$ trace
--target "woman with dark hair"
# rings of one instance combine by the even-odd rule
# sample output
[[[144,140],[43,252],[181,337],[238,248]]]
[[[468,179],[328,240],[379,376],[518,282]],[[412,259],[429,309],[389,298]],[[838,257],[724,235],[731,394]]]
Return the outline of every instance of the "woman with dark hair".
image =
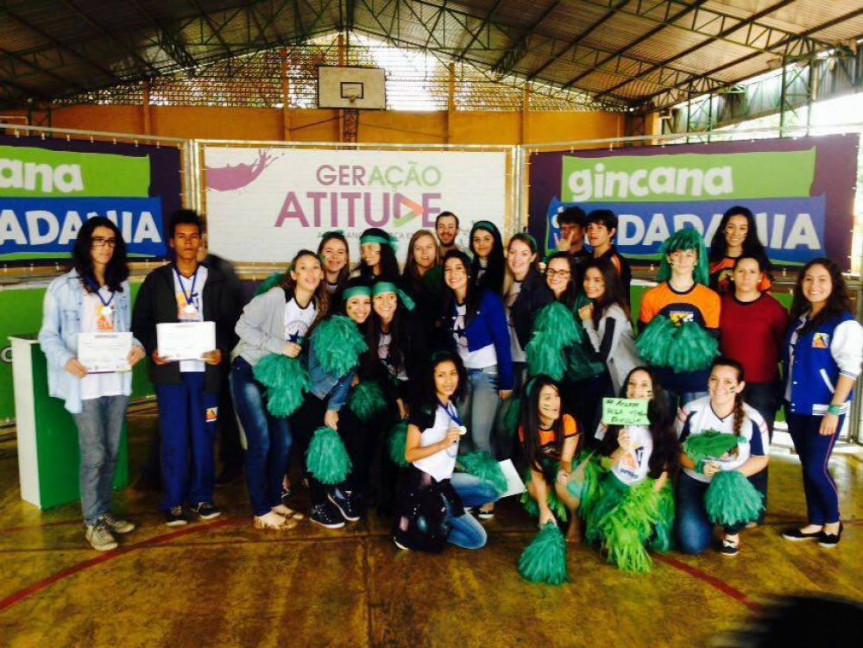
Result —
[[[741,206],[733,206],[725,212],[711,241],[709,253],[710,271],[709,287],[722,295],[733,291],[731,280],[735,260],[742,255],[756,257],[762,266],[763,274],[758,287],[761,292],[769,290],[772,284],[769,277],[770,265],[766,249],[759,239],[753,214],[748,208]]]
[[[52,281],[45,294],[42,326],[39,335],[40,345],[47,358],[49,395],[65,400],[65,409],[72,414],[77,426],[80,451],[79,477],[82,508],[86,527],[85,538],[94,549],[105,551],[118,547],[115,535],[134,531],[135,525],[114,515],[111,510],[113,483],[127,407],[132,388],[132,371],[90,373],[77,357],[78,333],[126,333],[131,331],[131,301],[125,243],[116,225],[105,217],[92,217],[80,227],[72,252],[74,269]],[[143,345],[134,339],[126,362],[131,368],[146,356]]]
[[[335,296],[332,302],[336,304],[341,301],[337,295],[344,287],[350,275],[350,257],[347,239],[341,231],[335,230],[324,233],[317,249],[317,253],[322,262],[326,289],[329,294]]]
[[[380,228],[368,228],[361,234],[360,241],[361,261],[353,273],[368,283],[378,279],[398,283],[400,274],[396,254],[396,239]]]
[[[503,293],[505,270],[505,259],[502,238],[499,229],[490,221],[483,220],[475,223],[472,227],[469,238],[469,245],[473,258],[471,270],[476,283],[492,291],[500,297]]]
[[[443,308],[443,327],[448,342],[461,358],[467,370],[467,381],[464,387],[465,398],[460,405],[460,411],[470,432],[472,444],[477,450],[492,452],[491,432],[499,402],[511,396],[514,378],[505,308],[500,298],[491,291],[475,285],[471,281],[469,257],[461,251],[452,250],[444,256],[444,275],[446,287]]]
[[[674,430],[674,412],[669,409],[666,396],[659,382],[647,367],[634,367],[626,376],[618,393],[621,398],[648,401],[646,425],[601,425],[596,435],[599,455],[606,458],[611,470],[601,479],[594,500],[581,502],[587,523],[587,541],[601,545],[608,551],[609,559],[626,571],[648,571],[650,563],[646,548],[663,551],[670,550],[674,515],[674,496],[671,482],[679,465],[679,446]],[[621,524],[649,530],[636,538],[619,533]],[[645,497],[645,507],[633,507],[626,501],[629,496],[637,498]],[[650,489],[650,493],[637,493],[638,488]]]
[[[714,477],[721,472],[736,471],[749,478],[766,468],[769,460],[769,438],[766,424],[758,411],[744,402],[742,395],[745,387],[743,366],[730,358],[718,357],[712,362],[708,382],[708,395],[685,404],[678,412],[677,427],[679,441],[683,444],[692,438],[707,434],[730,435],[737,438],[737,443],[731,442],[731,449],[699,458],[689,455],[685,444],[680,454],[680,462],[683,469],[677,484],[677,535],[680,547],[684,553],[696,555],[704,552],[711,545],[714,524],[709,517],[705,502],[705,495]],[[721,553],[726,556],[736,556],[739,551],[740,540],[739,535],[746,523],[724,525]]]
[[[626,378],[633,368],[641,364],[635,342],[635,337],[630,318],[629,305],[618,273],[609,260],[600,258],[590,260],[582,266],[584,294],[590,302],[579,309],[578,313],[593,349],[607,366],[613,393],[618,393],[624,388]],[[595,421],[585,420],[585,424],[590,425]]]
[[[776,413],[780,405],[779,362],[788,326],[788,314],[785,308],[767,292],[761,290],[764,271],[761,258],[744,253],[735,260],[732,282],[732,290],[722,296],[720,320],[720,348],[723,355],[740,363],[744,368],[747,379],[743,399],[761,414],[767,425],[771,443]],[[764,497],[765,509],[767,504],[768,467],[750,479]]]
[[[323,271],[318,256],[310,250],[300,250],[294,258],[282,284],[273,287],[247,304],[236,327],[240,341],[232,352],[231,385],[236,409],[247,439],[246,478],[253,511],[255,527],[263,529],[289,529],[295,527],[297,514],[282,503],[281,490],[293,440],[288,418],[272,415],[268,408],[269,395],[266,388],[255,376],[255,366],[269,354],[279,354],[292,358],[298,358],[310,333],[327,312],[329,301],[323,280]]]
[[[440,551],[446,542],[468,549],[478,549],[485,545],[487,537],[484,529],[464,507],[479,507],[495,500],[498,494],[489,483],[464,472],[454,473],[459,452],[459,441],[467,430],[454,404],[466,396],[467,374],[459,356],[449,352],[437,352],[432,357],[424,382],[424,388],[410,415],[408,422],[405,459],[410,465],[401,492],[399,508],[393,531],[394,542],[401,549]]]
[[[560,302],[571,311],[575,309],[577,290],[575,285],[571,259],[568,252],[557,252],[548,257],[545,273],[546,284],[553,293],[555,301]]]
[[[538,515],[540,529],[550,522],[558,523],[555,513],[561,517],[562,522],[569,518],[567,541],[578,540],[580,530],[576,515],[580,501],[571,495],[566,486],[572,470],[573,460],[577,452],[582,432],[574,418],[563,412],[559,385],[549,377],[540,375],[531,379],[527,385],[521,425],[518,434],[528,466],[526,477],[527,493],[521,499],[529,511]]]
[[[440,316],[440,310],[443,291],[443,274],[437,241],[430,230],[419,230],[412,235],[408,247],[408,255],[402,276],[403,287],[413,300],[416,306],[413,312],[413,318],[422,326],[427,340],[431,342],[436,336],[436,324]]]
[[[829,458],[850,406],[853,389],[860,372],[863,353],[863,330],[853,314],[844,278],[836,263],[826,258],[817,258],[807,263],[798,275],[791,311],[791,323],[784,350],[784,399],[788,428],[801,462],[807,506],[808,525],[786,530],[782,537],[795,541],[815,539],[821,546],[829,548],[838,544],[842,534],[836,485],[828,470]]]

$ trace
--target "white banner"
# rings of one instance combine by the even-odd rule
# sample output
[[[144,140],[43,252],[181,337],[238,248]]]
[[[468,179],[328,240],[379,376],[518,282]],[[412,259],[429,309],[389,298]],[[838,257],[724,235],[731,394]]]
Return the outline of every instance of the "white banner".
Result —
[[[398,260],[404,264],[410,237],[417,229],[434,229],[436,215],[445,210],[459,215],[461,228],[459,243],[466,248],[470,225],[479,220],[491,220],[504,232],[506,208],[506,152],[367,151],[312,150],[205,147],[203,152],[209,249],[234,262],[288,263],[300,248],[315,250],[323,232],[340,228],[350,241],[352,265],[359,261],[358,239],[361,232],[370,227],[380,227],[399,238]]]

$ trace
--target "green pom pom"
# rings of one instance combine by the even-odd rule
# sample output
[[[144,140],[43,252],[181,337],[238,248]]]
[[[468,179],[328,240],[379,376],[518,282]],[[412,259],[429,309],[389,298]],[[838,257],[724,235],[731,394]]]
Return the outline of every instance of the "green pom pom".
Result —
[[[566,544],[563,534],[556,524],[549,523],[542,527],[536,537],[521,555],[518,566],[520,574],[526,579],[534,583],[542,583],[554,585],[559,585],[568,581],[566,561]]]
[[[345,376],[357,367],[360,354],[366,351],[368,347],[356,325],[349,317],[341,315],[335,315],[319,325],[312,335],[312,342],[315,355],[325,372],[331,375],[339,377]]]
[[[650,323],[636,341],[636,346],[643,360],[652,366],[671,368],[677,373],[683,373],[703,370],[709,367],[712,361],[718,354],[718,341],[696,322],[685,322],[678,326],[665,316],[657,315]]]
[[[255,297],[264,294],[274,287],[281,285],[285,278],[287,273],[274,273],[262,282],[255,290]]]
[[[628,488],[621,501],[597,523],[602,543],[608,554],[608,560],[624,571],[649,572],[652,562],[644,546],[653,533],[654,525],[659,517],[659,494],[654,488],[655,481],[649,479],[636,486]]]
[[[406,421],[402,421],[394,426],[389,436],[388,443],[389,455],[393,463],[401,467],[407,467],[409,464],[406,458],[406,451],[407,429],[408,425]]]
[[[669,318],[657,314],[642,332],[636,341],[636,346],[642,360],[652,366],[659,367],[671,367],[668,357],[670,349],[674,342],[673,338],[676,328]]]
[[[575,347],[578,355],[578,348],[585,339],[584,333],[579,327],[572,312],[561,303],[553,302],[540,310],[535,317],[532,336],[525,350],[530,375],[547,375],[557,381],[562,380],[567,370],[570,349]]]
[[[293,358],[280,354],[270,354],[261,359],[255,366],[253,372],[255,379],[267,388],[267,408],[272,415],[278,417],[288,417],[298,409],[303,401],[303,395],[312,387],[306,370],[298,358]]]
[[[763,497],[743,474],[737,471],[724,471],[715,475],[712,479],[705,496],[705,506],[710,520],[715,524],[726,526],[732,526],[757,521],[763,507]]]
[[[344,481],[350,473],[352,464],[346,449],[337,431],[329,427],[323,426],[316,430],[310,442],[306,455],[307,470],[319,481],[328,485],[335,485]]]
[[[738,442],[743,438],[730,434],[724,434],[715,430],[708,430],[703,433],[688,437],[683,446],[684,453],[693,460],[696,464],[702,461],[713,459],[718,459],[738,446]]]
[[[658,513],[658,517],[654,529],[654,533],[649,542],[650,548],[654,551],[662,553],[670,551],[674,546],[674,531],[675,503],[672,485],[669,480],[659,494]]]
[[[460,457],[458,461],[466,472],[478,478],[491,484],[500,496],[507,490],[507,482],[499,463],[488,451],[477,451],[475,452],[466,454]]]
[[[357,416],[361,421],[366,423],[379,414],[386,410],[387,405],[382,388],[376,382],[370,381],[362,381],[352,390],[349,401],[349,407]]]

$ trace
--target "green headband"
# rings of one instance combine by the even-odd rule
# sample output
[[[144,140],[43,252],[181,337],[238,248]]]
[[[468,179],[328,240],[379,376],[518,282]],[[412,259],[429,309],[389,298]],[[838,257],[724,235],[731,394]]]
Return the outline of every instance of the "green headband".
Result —
[[[354,297],[360,296],[364,296],[371,297],[371,289],[367,286],[359,285],[361,286],[354,286],[346,289],[342,294],[342,298],[345,303]]]
[[[473,226],[472,231],[480,230],[484,230],[492,234],[496,233],[497,229],[495,225],[489,221],[477,221]]]
[[[416,305],[413,299],[396,286],[394,283],[385,281],[379,281],[374,284],[371,291],[372,297],[375,297],[382,294],[387,294],[394,293],[402,302],[404,306],[408,311],[412,311]]]
[[[366,235],[360,237],[360,243],[361,245],[373,243],[377,243],[381,245],[387,245],[391,247],[395,253],[397,249],[397,244],[394,238],[388,237],[383,237],[375,235]]]
[[[510,245],[513,240],[517,240],[528,239],[533,249],[538,252],[539,250],[536,240],[532,235],[527,232],[521,232],[513,236],[513,237],[510,241]]]

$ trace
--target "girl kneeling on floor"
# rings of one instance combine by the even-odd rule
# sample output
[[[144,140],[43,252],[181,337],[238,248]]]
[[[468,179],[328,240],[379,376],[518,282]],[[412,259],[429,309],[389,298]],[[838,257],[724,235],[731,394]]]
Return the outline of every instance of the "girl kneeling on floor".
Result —
[[[580,501],[570,494],[566,487],[581,437],[581,430],[573,417],[562,412],[559,385],[549,377],[540,375],[528,382],[527,397],[519,433],[519,437],[528,465],[526,477],[527,492],[522,497],[522,502],[530,513],[538,515],[540,529],[549,522],[570,520],[566,540],[573,541],[580,537],[580,530],[575,514]]]
[[[668,409],[666,394],[648,367],[635,367],[623,380],[620,397],[632,400],[647,400],[648,425],[601,425],[596,435],[598,451],[588,460],[600,465],[599,472],[603,471],[603,462],[608,469],[598,481],[596,489],[586,485],[572,490],[580,490],[582,495],[582,512],[586,520],[586,538],[589,543],[600,545],[610,561],[625,571],[645,572],[650,570],[651,561],[646,549],[663,552],[671,548],[674,513],[673,490],[669,480],[674,474],[678,465],[679,446],[674,431],[674,412]]]
[[[466,371],[458,355],[448,352],[438,352],[433,355],[422,394],[409,414],[405,458],[409,464],[407,477],[400,493],[394,528],[394,541],[399,548],[439,552],[447,542],[466,549],[477,549],[486,545],[487,535],[482,526],[464,507],[479,507],[497,500],[497,492],[489,483],[466,473],[454,473],[460,440],[466,429],[454,405],[463,396],[467,383]]]
[[[724,533],[720,550],[723,555],[736,556],[739,550],[739,534],[748,521],[755,521],[761,513],[763,499],[746,479],[762,471],[768,464],[769,438],[766,424],[758,411],[743,402],[744,372],[742,365],[731,359],[719,357],[712,363],[708,383],[709,395],[687,403],[679,410],[677,421],[678,437],[683,446],[680,457],[683,470],[677,484],[677,535],[680,547],[684,553],[697,555],[707,550],[711,543],[715,524],[723,525]],[[754,495],[760,500],[748,520],[741,519],[724,523],[714,522],[716,516],[710,503],[710,487],[721,473],[740,473],[730,495],[739,511]],[[709,435],[713,441],[698,438]]]

